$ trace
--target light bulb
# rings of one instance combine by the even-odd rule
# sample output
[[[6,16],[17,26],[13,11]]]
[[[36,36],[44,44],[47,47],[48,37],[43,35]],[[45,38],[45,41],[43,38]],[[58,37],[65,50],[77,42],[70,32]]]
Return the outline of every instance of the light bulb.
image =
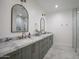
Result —
[[[58,8],[58,5],[55,5],[55,8]]]

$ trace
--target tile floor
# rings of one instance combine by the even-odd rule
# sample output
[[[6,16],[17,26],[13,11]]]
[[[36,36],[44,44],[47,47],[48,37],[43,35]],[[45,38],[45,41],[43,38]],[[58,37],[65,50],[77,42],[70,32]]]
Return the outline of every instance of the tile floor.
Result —
[[[46,59],[79,59],[79,55],[78,57],[77,53],[74,52],[73,48],[69,46],[59,45],[53,45],[49,50],[45,57],[43,58]]]

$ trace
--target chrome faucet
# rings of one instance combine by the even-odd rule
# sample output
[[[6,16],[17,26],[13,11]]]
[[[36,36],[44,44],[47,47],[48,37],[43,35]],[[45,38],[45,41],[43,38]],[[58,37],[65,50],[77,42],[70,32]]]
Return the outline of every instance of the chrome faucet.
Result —
[[[25,38],[26,38],[25,32],[22,32],[22,39]]]

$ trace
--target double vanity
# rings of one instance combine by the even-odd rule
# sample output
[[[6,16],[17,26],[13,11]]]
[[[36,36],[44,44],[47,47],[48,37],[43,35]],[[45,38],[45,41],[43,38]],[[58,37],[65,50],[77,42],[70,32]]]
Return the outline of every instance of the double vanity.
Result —
[[[29,33],[28,37],[23,37],[23,34],[22,37],[14,38],[15,39],[11,38],[13,39],[8,39],[3,42],[0,43],[0,59],[43,59],[43,58],[51,46],[52,46],[53,42],[53,34],[51,33],[46,33],[45,28],[45,23],[44,16],[42,13],[42,17],[40,21],[40,29],[39,31],[37,27],[35,30],[36,31],[35,35],[31,35],[30,37],[30,33],[28,29],[29,29],[29,21],[28,23],[29,19],[29,15],[26,9],[23,5],[17,4],[16,4],[12,7],[11,12],[11,33],[25,33],[29,32]],[[26,34],[25,36],[27,36]]]
[[[31,36],[31,38],[19,39],[20,40],[15,39],[17,40],[11,40],[6,42],[0,43],[0,59],[43,59],[43,58],[51,46],[52,46],[53,42],[53,34],[51,33],[47,34],[43,34],[39,36]]]

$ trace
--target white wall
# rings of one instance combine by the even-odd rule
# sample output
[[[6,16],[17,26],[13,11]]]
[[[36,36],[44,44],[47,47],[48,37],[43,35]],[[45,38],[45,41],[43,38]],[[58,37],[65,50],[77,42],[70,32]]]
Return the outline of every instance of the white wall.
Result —
[[[71,10],[67,10],[65,11],[54,13],[48,14],[47,17],[47,23],[48,27],[47,25],[47,31],[50,31],[54,33],[54,42],[56,45],[60,45],[61,47],[61,45],[66,46],[72,46],[72,11]]]
[[[12,36],[16,36],[17,34],[17,36],[21,34],[22,33],[11,33],[11,7],[15,4],[20,4],[24,5],[24,6],[27,10],[29,14],[29,30],[32,34],[34,31],[34,23],[39,23],[39,20],[41,16],[41,12],[38,6],[34,0],[27,0],[27,2],[25,3],[21,3],[20,0],[0,0],[0,38],[10,36],[8,37]],[[38,27],[39,29],[39,26]]]

